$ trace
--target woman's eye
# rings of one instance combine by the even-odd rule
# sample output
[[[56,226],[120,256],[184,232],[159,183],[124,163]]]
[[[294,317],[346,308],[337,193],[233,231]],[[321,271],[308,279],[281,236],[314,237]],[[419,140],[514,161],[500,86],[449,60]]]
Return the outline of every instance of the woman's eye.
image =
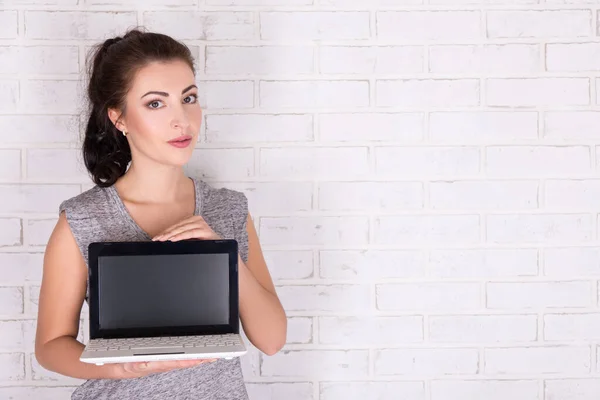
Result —
[[[190,104],[196,103],[197,99],[197,95],[193,94],[194,95],[187,96],[184,100],[185,103]]]
[[[159,108],[161,103],[160,101],[156,100],[149,103],[148,102],[148,107],[155,109]]]

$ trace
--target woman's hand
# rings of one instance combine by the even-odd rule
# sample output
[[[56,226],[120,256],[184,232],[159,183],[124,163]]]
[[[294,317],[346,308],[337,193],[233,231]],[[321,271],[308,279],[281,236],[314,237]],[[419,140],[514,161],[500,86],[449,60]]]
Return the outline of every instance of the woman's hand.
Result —
[[[193,216],[168,228],[151,240],[156,241],[176,241],[190,239],[215,240],[222,239],[216,232],[215,233],[201,216]]]
[[[217,359],[201,359],[197,360],[188,360],[166,361],[138,362],[127,363],[111,364],[113,370],[113,374],[116,379],[125,379],[142,377],[153,374],[171,371],[172,370],[193,367],[202,364],[214,362]]]

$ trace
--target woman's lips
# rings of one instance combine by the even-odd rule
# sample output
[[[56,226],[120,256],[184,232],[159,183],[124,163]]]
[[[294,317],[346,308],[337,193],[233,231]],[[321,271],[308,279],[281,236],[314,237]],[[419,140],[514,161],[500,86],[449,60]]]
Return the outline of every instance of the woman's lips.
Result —
[[[171,145],[178,148],[185,148],[189,146],[191,144],[192,140],[192,136],[186,135],[185,136],[181,136],[168,142]]]

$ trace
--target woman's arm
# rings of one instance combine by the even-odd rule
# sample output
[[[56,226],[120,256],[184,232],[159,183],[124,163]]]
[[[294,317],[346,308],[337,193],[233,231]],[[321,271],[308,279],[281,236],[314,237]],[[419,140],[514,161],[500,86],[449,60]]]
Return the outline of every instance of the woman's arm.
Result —
[[[274,355],[285,345],[287,333],[287,320],[285,312],[279,300],[271,277],[268,270],[251,216],[248,213],[247,222],[248,244],[249,248],[248,257],[246,264],[239,256],[239,283],[240,305],[240,315],[244,331],[253,345],[267,355]]]
[[[82,379],[115,378],[113,371],[114,367],[108,365],[102,366],[80,362],[79,358],[85,346],[77,340],[81,310],[85,296],[87,277],[87,267],[67,222],[65,215],[62,212],[51,235],[44,255],[43,274],[40,292],[35,348],[35,356],[40,365],[48,370],[70,377]]]

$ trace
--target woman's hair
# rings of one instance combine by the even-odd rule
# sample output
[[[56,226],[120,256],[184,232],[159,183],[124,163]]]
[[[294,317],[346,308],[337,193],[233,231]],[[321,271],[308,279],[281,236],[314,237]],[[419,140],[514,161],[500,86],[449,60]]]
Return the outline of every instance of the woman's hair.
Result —
[[[186,62],[194,72],[194,60],[189,48],[185,45],[164,34],[143,32],[137,28],[127,32],[123,37],[110,38],[94,47],[88,55],[87,62],[87,70],[89,78],[87,93],[89,104],[89,118],[87,122],[83,144],[83,161],[93,180],[98,186],[105,187],[113,185],[126,171],[131,158],[131,150],[126,139],[108,117],[108,109],[113,108],[120,111],[122,116],[126,114],[125,98],[132,85],[136,73],[151,62],[180,60]]]

